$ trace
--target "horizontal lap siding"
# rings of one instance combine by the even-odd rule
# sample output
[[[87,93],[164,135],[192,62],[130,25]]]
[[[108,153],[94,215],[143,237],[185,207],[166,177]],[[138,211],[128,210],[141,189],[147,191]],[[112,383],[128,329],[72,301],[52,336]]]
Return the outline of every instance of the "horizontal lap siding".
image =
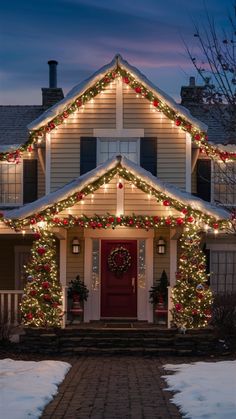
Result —
[[[153,106],[150,106],[150,102],[143,98],[137,98],[135,92],[131,89],[124,86],[124,128],[130,129],[133,128],[144,128],[145,137],[157,137],[157,177],[162,180],[173,184],[185,190],[185,176],[186,142],[185,133],[179,128],[174,125],[169,119],[159,112],[153,112]]]
[[[154,281],[156,280],[160,280],[161,275],[163,271],[164,270],[165,270],[168,278],[168,281],[170,281],[170,228],[166,227],[161,227],[157,229],[155,229],[154,236],[154,260],[153,273]],[[165,240],[166,244],[166,254],[162,255],[157,254],[157,250],[156,249],[157,243],[160,237],[161,237]]]
[[[166,216],[171,215],[178,214],[178,212],[172,209],[171,210],[159,203],[158,204],[154,197],[148,198],[148,194],[144,193],[144,192],[137,188],[132,188],[131,184],[126,182],[124,190],[124,198],[125,215],[129,215],[133,213],[138,214],[151,215]]]
[[[69,214],[76,216],[80,216],[84,214],[90,218],[96,214],[100,215],[104,215],[108,213],[115,214],[116,212],[117,183],[117,179],[113,178],[105,190],[103,185],[101,188],[94,192],[93,197],[91,193],[82,201],[85,203],[80,202],[76,204],[72,207],[60,213],[59,216],[66,216]]]
[[[83,280],[84,278],[84,245],[83,230],[79,228],[70,228],[72,229],[68,229],[67,242],[67,275],[66,273],[67,284],[72,280],[74,280],[79,273],[81,279]],[[80,241],[81,249],[81,251],[79,255],[72,254],[71,247],[72,249],[72,241],[74,237],[78,237]]]
[[[103,92],[95,97],[93,102],[91,101],[86,104],[83,110],[81,109],[67,119],[66,122],[51,134],[51,191],[56,190],[80,175],[80,137],[93,137],[93,128],[115,128],[116,124],[116,107],[115,84],[114,84]]]

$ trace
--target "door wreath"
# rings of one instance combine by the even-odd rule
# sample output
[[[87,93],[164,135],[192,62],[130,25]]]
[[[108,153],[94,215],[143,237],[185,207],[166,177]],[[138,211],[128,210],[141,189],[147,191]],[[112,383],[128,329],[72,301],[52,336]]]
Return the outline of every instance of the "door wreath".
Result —
[[[120,246],[112,250],[108,257],[108,266],[109,270],[113,272],[118,275],[119,275],[127,271],[131,265],[131,257],[130,253],[127,249],[122,246]]]

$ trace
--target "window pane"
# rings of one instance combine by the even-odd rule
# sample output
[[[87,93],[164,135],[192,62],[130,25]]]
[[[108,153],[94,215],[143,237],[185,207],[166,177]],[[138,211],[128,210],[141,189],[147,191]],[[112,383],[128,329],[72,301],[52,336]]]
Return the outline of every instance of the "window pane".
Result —
[[[100,146],[100,148],[101,152],[108,152],[108,142],[106,141],[101,141]]]
[[[232,292],[235,286],[236,282],[236,252],[232,251],[211,251],[211,287],[213,292],[220,293]]]
[[[21,192],[22,184],[22,164],[16,165],[18,164],[10,164],[5,162],[1,162],[0,165],[0,203],[5,204],[20,204],[22,200]]]
[[[128,153],[128,143],[124,141],[121,141],[120,146],[120,152],[123,153]]]

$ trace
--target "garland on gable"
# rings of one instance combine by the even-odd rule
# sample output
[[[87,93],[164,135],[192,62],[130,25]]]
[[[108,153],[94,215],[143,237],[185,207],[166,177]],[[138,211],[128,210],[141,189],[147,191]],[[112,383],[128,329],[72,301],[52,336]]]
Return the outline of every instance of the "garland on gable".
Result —
[[[215,147],[208,143],[208,138],[206,132],[189,123],[189,121],[179,113],[170,107],[151,90],[124,69],[118,66],[108,73],[92,86],[68,105],[66,105],[63,111],[44,125],[30,133],[27,141],[14,151],[4,152],[0,152],[0,161],[6,160],[4,161],[19,163],[21,154],[26,151],[32,151],[34,144],[41,141],[45,136],[46,133],[49,133],[59,126],[72,114],[78,110],[104,90],[117,76],[121,76],[124,83],[130,86],[135,92],[148,100],[153,106],[153,108],[161,112],[175,123],[174,124],[190,134],[193,142],[200,148],[200,150],[211,158],[221,159],[223,161],[236,160],[236,153],[223,151]]]
[[[165,192],[157,190],[139,177],[136,176],[126,169],[121,166],[120,161],[118,164],[104,175],[89,184],[79,191],[41,211],[23,219],[2,219],[7,225],[19,232],[27,226],[33,226],[40,222],[44,221],[53,225],[67,227],[71,227],[75,225],[87,228],[106,228],[110,227],[114,228],[118,225],[131,226],[135,225],[138,228],[149,228],[164,225],[174,226],[198,222],[206,225],[215,230],[230,228],[230,220],[219,220],[214,216],[205,214],[201,211],[196,209],[192,209],[191,204],[186,205],[174,198],[170,198]],[[103,216],[95,215],[95,217],[85,217],[87,216],[77,217],[70,215],[61,218],[58,214],[64,210],[70,208],[81,201],[87,196],[104,185],[109,183],[116,174],[122,177],[153,198],[160,204],[167,208],[172,208],[181,213],[181,216],[171,216],[169,213],[166,217],[132,216],[123,216],[118,217],[110,215]],[[120,184],[116,187],[120,188]]]

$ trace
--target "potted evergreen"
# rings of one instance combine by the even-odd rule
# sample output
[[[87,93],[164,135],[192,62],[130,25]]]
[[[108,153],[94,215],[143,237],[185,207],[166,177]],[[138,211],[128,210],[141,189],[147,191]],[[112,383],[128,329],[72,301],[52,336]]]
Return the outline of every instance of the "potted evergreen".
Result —
[[[154,309],[158,307],[163,307],[163,308],[167,307],[168,299],[168,287],[169,283],[168,282],[168,278],[166,273],[164,269],[163,271],[160,280],[161,281],[156,281],[151,288],[149,292],[149,302],[153,305]]]
[[[87,287],[82,280],[81,280],[79,275],[77,275],[76,278],[69,283],[68,292],[68,296],[70,299],[71,297],[74,302],[77,301],[82,302],[87,301],[89,291]]]

